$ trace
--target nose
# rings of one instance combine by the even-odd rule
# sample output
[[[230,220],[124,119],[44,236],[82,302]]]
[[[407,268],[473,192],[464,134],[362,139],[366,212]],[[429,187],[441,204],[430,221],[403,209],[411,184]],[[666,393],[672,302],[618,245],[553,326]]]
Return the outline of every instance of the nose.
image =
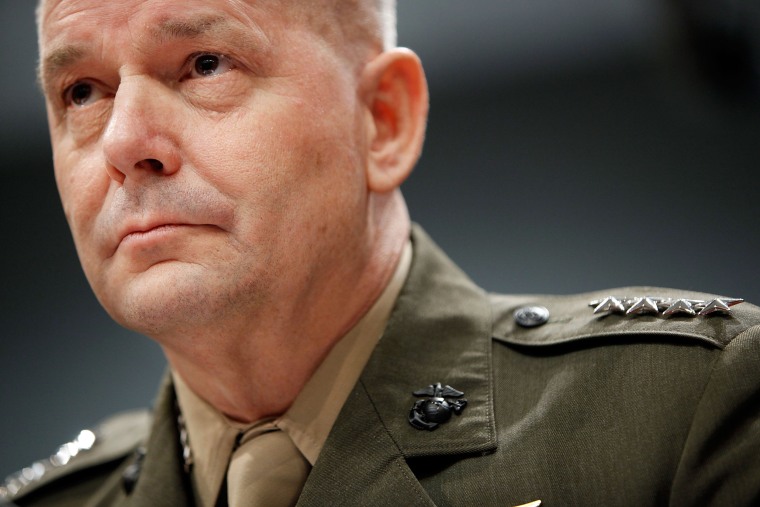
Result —
[[[180,158],[177,143],[177,132],[173,125],[175,117],[171,110],[171,98],[161,85],[146,78],[123,79],[114,98],[113,108],[103,135],[103,150],[105,157],[106,170],[110,178],[120,184],[129,179],[137,181],[160,175],[168,176],[178,171],[180,166]]]

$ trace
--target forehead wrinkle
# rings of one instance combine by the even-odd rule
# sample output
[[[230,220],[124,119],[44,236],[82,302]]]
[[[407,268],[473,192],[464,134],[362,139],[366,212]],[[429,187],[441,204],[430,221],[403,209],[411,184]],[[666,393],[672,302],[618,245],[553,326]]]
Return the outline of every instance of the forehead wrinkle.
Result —
[[[228,16],[206,15],[195,18],[168,18],[163,20],[151,31],[150,36],[157,43],[164,44],[179,40],[192,40],[207,37],[216,38],[224,40],[232,40],[247,50],[262,50],[269,46],[269,40],[257,26],[246,23],[242,23],[236,19]]]

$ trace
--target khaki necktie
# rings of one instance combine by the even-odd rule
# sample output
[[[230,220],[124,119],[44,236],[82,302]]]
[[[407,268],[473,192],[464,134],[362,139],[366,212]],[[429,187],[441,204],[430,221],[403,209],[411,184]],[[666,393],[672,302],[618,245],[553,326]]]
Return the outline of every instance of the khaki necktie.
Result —
[[[270,424],[263,428],[255,428],[244,435],[239,446],[232,455],[227,475],[227,492],[230,507],[264,506],[269,507],[295,506],[311,467],[287,434]]]

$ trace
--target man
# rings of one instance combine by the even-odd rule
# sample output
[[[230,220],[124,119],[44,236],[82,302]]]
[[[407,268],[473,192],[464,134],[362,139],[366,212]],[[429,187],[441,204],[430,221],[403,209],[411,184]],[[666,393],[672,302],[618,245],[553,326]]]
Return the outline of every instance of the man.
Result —
[[[630,288],[569,297],[489,296],[470,282],[409,219],[399,188],[420,155],[427,112],[427,89],[420,62],[412,52],[394,47],[394,5],[386,0],[124,0],[44,0],[39,7],[40,69],[53,144],[56,180],[84,271],[100,302],[117,322],[157,340],[171,365],[152,415],[132,413],[112,418],[11,479],[0,493],[21,505],[661,505],[750,505],[760,499],[760,407],[760,310],[740,300],[654,288]]]

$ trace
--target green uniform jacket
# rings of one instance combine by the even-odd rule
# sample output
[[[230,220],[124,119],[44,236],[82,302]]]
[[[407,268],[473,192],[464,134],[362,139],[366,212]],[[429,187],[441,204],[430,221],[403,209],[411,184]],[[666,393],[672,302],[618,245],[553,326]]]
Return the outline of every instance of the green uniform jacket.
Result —
[[[760,506],[760,309],[747,303],[733,307],[732,316],[595,315],[588,302],[604,296],[656,296],[710,300],[712,296],[654,288],[630,288],[572,296],[491,296],[476,286],[418,229],[413,233],[414,257],[411,270],[384,335],[346,403],[303,490],[299,506],[388,505],[398,506],[479,505],[515,506],[541,500],[541,506]],[[144,443],[147,453],[138,468],[134,454],[87,466],[25,489],[15,500],[19,505],[172,507],[192,505],[192,495],[182,464],[172,388],[167,380],[156,404],[150,435]],[[415,429],[408,421],[410,410],[418,398],[411,393],[437,382],[462,390],[468,403],[462,412],[432,431]],[[515,325],[514,309],[533,304],[545,306],[551,314],[547,323],[530,329]],[[128,495],[123,477],[126,470],[137,481]],[[98,455],[97,443],[89,453]]]

